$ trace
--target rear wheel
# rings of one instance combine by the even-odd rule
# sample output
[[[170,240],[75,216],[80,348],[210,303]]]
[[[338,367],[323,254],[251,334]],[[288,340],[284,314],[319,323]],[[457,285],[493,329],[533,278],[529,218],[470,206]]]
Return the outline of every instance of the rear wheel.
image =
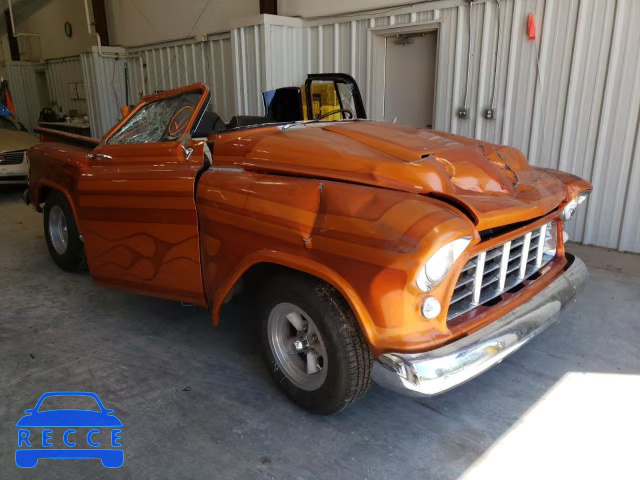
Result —
[[[323,414],[333,414],[345,408],[363,396],[371,386],[371,372],[373,358],[353,313],[344,298],[333,287],[318,279],[301,274],[290,273],[278,275],[263,292],[262,307],[262,330],[263,350],[271,374],[279,387],[295,402],[314,413]]]
[[[83,242],[80,237],[71,208],[65,196],[55,190],[48,195],[44,210],[44,224],[45,236],[50,255],[59,267],[66,271],[75,272],[85,270],[87,265]]]

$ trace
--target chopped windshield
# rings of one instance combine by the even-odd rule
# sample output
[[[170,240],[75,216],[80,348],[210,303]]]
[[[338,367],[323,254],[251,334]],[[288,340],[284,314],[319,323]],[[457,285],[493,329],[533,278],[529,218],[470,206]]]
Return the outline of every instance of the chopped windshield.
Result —
[[[339,98],[341,103],[341,107],[350,111],[354,113],[354,116],[357,112],[356,103],[350,86],[343,82],[336,82]]]
[[[131,119],[109,138],[107,144],[129,144],[174,141],[180,137],[189,123],[202,96],[202,92],[191,92],[169,98],[155,101],[145,105],[133,115]]]
[[[349,85],[341,81],[331,80],[313,80],[310,84],[312,115],[306,118],[330,121],[349,119],[355,118],[357,113],[354,97]],[[306,115],[306,105],[303,106]]]

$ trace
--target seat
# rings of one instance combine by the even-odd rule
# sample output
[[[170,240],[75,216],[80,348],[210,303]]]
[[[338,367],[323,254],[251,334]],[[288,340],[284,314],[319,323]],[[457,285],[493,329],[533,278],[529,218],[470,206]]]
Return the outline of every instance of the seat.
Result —
[[[224,122],[218,114],[212,111],[207,110],[203,114],[198,124],[193,131],[192,138],[207,138],[211,133],[223,131],[227,128]]]
[[[263,100],[267,113],[267,117],[274,122],[293,122],[303,120],[303,112],[301,96],[301,89],[298,87],[283,87],[263,93]]]

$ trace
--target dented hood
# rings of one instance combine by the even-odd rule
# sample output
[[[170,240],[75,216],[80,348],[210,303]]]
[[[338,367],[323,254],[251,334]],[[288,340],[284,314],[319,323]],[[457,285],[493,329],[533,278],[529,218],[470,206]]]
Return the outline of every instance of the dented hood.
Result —
[[[285,129],[272,127],[232,132],[221,135],[216,142],[215,153],[217,160],[239,164],[246,168],[355,182],[433,196],[451,203],[467,213],[481,230],[528,220],[544,215],[558,206],[566,198],[565,187],[559,177],[545,170],[531,167],[520,151],[510,147],[499,146],[442,132],[420,129],[385,123],[360,121],[355,122],[299,124]]]

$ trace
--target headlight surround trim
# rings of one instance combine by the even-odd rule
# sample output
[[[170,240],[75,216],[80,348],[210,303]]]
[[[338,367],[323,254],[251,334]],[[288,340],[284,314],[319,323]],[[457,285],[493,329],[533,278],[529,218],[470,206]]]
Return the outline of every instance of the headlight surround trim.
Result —
[[[471,241],[472,235],[467,235],[447,243],[436,250],[422,266],[416,279],[416,284],[421,291],[426,292],[430,291],[442,282],[450,270],[453,264],[467,248]]]
[[[591,192],[591,190],[584,190],[577,195],[563,208],[561,216],[564,223],[568,222],[570,220],[574,217],[577,210],[578,205],[582,203],[587,199]]]

